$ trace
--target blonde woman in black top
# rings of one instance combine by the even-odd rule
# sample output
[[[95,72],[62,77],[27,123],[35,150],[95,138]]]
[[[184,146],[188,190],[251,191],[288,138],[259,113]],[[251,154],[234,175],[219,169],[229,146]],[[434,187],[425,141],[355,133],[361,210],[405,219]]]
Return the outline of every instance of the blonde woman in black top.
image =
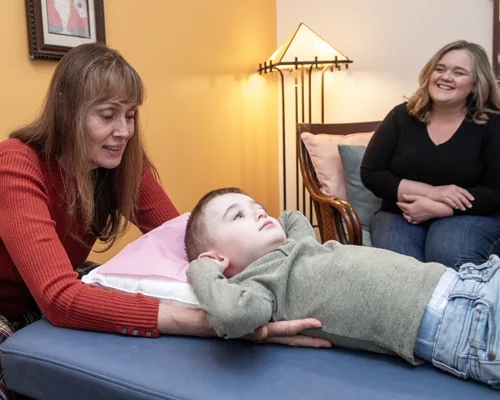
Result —
[[[415,257],[421,261],[437,261],[452,268],[469,261],[479,263],[485,261],[500,238],[500,136],[500,93],[486,53],[482,47],[462,40],[445,45],[429,60],[420,73],[418,90],[409,98],[408,102],[397,106],[391,111],[377,130],[367,148],[361,167],[361,177],[364,185],[383,201],[381,210],[373,216],[370,227],[373,245]]]

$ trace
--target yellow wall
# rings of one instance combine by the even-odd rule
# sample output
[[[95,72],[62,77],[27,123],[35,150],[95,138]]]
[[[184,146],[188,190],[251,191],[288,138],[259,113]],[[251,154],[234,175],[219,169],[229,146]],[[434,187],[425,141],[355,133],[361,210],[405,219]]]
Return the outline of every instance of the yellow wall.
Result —
[[[271,213],[276,214],[279,210],[278,164],[277,157],[278,130],[276,83],[274,79],[253,73],[259,62],[267,58],[276,48],[276,2],[267,0],[240,1],[228,0],[150,0],[141,2],[136,0],[105,0],[106,33],[108,45],[119,50],[141,75],[147,89],[147,99],[141,114],[147,148],[160,173],[163,185],[181,212],[189,211],[204,193],[214,188],[231,185],[241,187],[268,207]],[[0,138],[7,136],[12,129],[32,119],[41,103],[56,63],[49,61],[29,60],[24,0],[2,1],[3,20],[0,26],[0,53],[2,57],[0,64],[1,95],[0,100]],[[91,256],[98,261],[103,261],[139,234],[133,230],[121,243],[109,252]]]

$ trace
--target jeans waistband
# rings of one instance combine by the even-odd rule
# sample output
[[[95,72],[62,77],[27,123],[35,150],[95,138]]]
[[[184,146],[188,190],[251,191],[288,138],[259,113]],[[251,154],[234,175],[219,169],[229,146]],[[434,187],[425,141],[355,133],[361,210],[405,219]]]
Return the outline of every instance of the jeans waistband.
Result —
[[[438,282],[427,305],[418,330],[414,353],[418,357],[429,362],[432,361],[432,356],[434,345],[445,308],[448,303],[448,299],[449,295],[458,281],[458,275],[453,269],[447,269]]]

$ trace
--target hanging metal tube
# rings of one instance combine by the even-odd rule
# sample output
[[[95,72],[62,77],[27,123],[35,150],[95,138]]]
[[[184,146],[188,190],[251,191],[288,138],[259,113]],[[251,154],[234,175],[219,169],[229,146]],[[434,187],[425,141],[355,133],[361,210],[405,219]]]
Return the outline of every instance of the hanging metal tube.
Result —
[[[324,123],[324,98],[324,75],[326,71],[327,70],[335,66],[335,64],[330,64],[323,67],[321,75],[321,123]]]
[[[274,69],[279,73],[280,77],[281,95],[282,117],[281,126],[282,124],[282,177],[283,181],[282,185],[283,191],[283,209],[286,210],[287,206],[286,207],[287,201],[286,196],[287,192],[286,173],[286,131],[285,120],[286,122],[285,113],[285,94],[284,77],[283,73],[280,69],[276,68]]]

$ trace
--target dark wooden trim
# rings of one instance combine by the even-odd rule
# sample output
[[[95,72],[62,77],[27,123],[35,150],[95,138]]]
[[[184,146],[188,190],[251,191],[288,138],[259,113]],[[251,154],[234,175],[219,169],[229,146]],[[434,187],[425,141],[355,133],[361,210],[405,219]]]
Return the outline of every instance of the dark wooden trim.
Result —
[[[373,131],[380,125],[380,121],[372,121],[370,122],[342,123],[300,123],[297,127],[300,135],[303,132],[309,132],[313,134],[347,135],[347,134]]]
[[[36,59],[41,59],[58,60],[72,47],[45,44],[43,29],[42,14],[41,10],[42,4],[41,0],[25,0],[28,35],[29,53],[31,58]],[[104,9],[104,0],[86,0],[89,2],[93,2],[94,6],[95,14],[96,42],[106,44]]]

